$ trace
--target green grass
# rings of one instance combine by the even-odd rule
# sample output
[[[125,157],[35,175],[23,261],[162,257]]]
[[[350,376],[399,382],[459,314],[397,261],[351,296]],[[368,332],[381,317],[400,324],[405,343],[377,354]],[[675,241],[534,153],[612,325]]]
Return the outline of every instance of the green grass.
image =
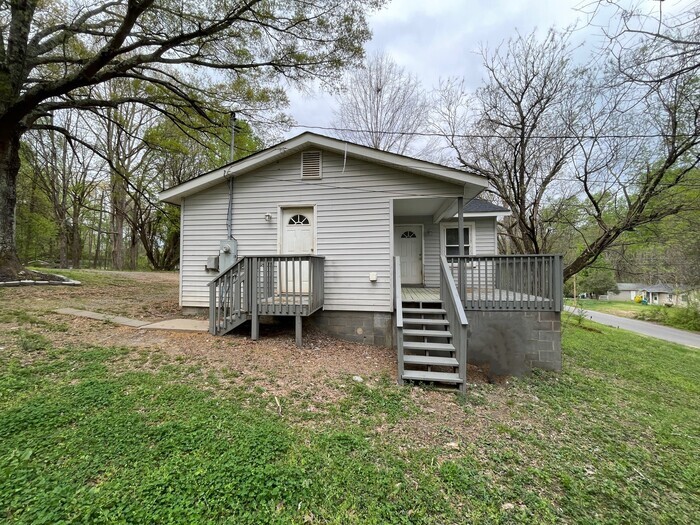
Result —
[[[454,450],[421,442],[420,433],[406,435],[397,430],[404,421],[409,429],[425,408],[416,402],[409,387],[398,387],[388,378],[357,384],[349,376],[338,385],[346,394],[340,401],[330,400],[316,412],[307,411],[307,398],[279,397],[283,415],[261,386],[228,383],[227,372],[216,373],[184,359],[168,359],[147,350],[89,347],[56,348],[31,326],[0,336],[0,518],[8,523],[539,523],[692,523],[700,505],[700,405],[700,355],[697,351],[620,332],[585,323],[564,328],[565,370],[562,374],[540,373],[502,385],[477,384],[455,405],[465,428],[480,428]],[[435,430],[449,442],[458,431],[437,420]],[[159,364],[156,372],[139,369],[137,358]],[[456,394],[438,393],[438,399],[448,402]]]
[[[695,307],[685,307],[675,306],[671,307],[652,305],[646,305],[629,301],[603,301],[588,299],[578,299],[575,305],[579,308],[606,313],[619,316],[649,321],[676,328],[700,332],[700,311]],[[574,306],[573,299],[566,299],[566,305]]]

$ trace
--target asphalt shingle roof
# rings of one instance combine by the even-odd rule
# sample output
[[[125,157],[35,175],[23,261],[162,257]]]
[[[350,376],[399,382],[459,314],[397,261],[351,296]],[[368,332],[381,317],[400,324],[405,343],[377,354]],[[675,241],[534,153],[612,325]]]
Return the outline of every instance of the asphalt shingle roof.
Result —
[[[479,198],[474,198],[465,205],[463,209],[463,213],[483,213],[506,212],[506,213],[511,211],[507,208],[501,207],[490,202]]]

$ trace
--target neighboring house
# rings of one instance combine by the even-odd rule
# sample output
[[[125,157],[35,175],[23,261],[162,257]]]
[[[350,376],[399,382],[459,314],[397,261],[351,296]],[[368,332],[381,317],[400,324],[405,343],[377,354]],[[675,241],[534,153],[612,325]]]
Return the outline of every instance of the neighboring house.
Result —
[[[259,316],[295,316],[300,345],[302,317],[338,337],[374,344],[399,347],[399,377],[465,385],[467,322],[470,330],[469,360],[489,363],[495,373],[517,373],[534,366],[560,370],[561,257],[557,256],[497,256],[496,219],[509,211],[475,197],[487,186],[486,179],[455,169],[311,133],[303,134],[164,191],[160,199],[181,206],[180,304],[185,310],[209,309],[211,333],[222,334],[250,320],[252,337],[257,339]]]
[[[675,287],[667,284],[647,285],[639,283],[618,283],[618,289],[620,293],[616,294],[608,292],[608,300],[630,300],[634,301],[638,295],[649,304],[655,305],[684,306],[688,306],[688,296],[692,295],[692,291],[686,289],[686,287]]]
[[[608,300],[613,301],[623,301],[634,300],[637,295],[639,295],[639,291],[643,288],[644,285],[639,283],[617,283],[618,293],[616,293],[613,291],[608,291],[607,294]]]

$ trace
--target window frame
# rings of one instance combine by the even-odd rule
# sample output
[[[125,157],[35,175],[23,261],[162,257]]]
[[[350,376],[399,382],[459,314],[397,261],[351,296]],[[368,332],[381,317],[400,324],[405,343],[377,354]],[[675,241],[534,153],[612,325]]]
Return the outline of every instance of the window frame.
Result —
[[[449,229],[458,229],[458,221],[441,222],[440,237],[440,254],[447,257],[446,250],[447,246],[446,241],[446,231]],[[465,255],[475,255],[474,245],[476,228],[474,221],[464,221],[463,224],[464,229],[469,229],[469,240],[468,244],[465,244]],[[448,257],[453,257],[456,255],[451,255]]]

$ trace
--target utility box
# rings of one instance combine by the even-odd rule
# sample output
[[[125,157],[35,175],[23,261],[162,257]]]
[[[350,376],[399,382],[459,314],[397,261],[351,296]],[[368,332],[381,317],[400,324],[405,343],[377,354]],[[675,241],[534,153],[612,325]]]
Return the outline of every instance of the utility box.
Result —
[[[205,268],[207,271],[218,271],[219,269],[219,256],[211,256],[207,258],[207,260]]]
[[[219,268],[221,272],[234,264],[238,256],[238,244],[236,239],[228,239],[226,240],[220,241],[219,262]]]

